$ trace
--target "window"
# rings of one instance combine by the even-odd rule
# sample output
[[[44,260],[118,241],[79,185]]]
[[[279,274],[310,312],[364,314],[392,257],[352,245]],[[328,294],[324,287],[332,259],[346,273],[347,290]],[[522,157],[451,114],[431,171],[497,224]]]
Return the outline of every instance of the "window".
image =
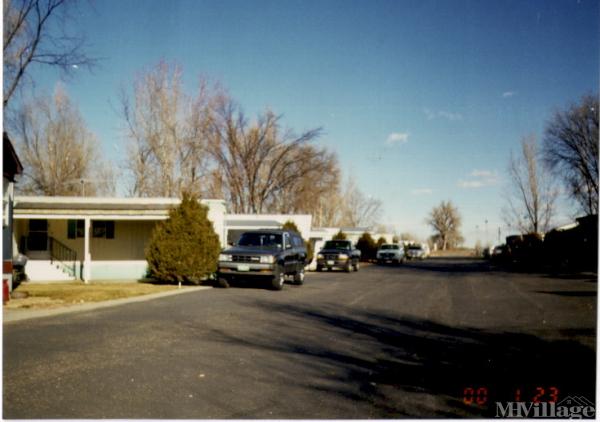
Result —
[[[114,239],[115,226],[114,221],[92,221],[92,237],[99,238]],[[83,238],[85,233],[85,220],[68,220],[68,230],[67,237],[70,239]]]
[[[114,239],[114,221],[92,221],[92,236],[95,238],[99,238]]]
[[[301,247],[303,246],[303,242],[302,238],[296,235],[292,235],[292,241],[293,245],[297,247]]]
[[[84,237],[85,227],[85,221],[83,220],[68,220],[68,225],[67,227],[68,231],[67,235],[68,239],[82,238]]]
[[[242,246],[273,247],[281,248],[282,240],[281,234],[276,234],[257,232],[245,232],[241,237],[238,244]]]

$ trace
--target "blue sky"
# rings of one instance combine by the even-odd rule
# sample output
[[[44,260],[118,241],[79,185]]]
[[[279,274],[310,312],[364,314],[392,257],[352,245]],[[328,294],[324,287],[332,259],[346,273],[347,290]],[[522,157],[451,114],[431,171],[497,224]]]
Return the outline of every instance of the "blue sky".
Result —
[[[578,0],[502,1],[405,1],[401,0],[337,1],[268,1],[240,0],[202,1],[101,0],[81,3],[75,25],[88,36],[89,54],[104,58],[93,74],[81,69],[64,83],[109,158],[121,161],[125,151],[119,116],[114,112],[120,86],[130,87],[135,74],[163,59],[181,64],[190,93],[200,74],[221,83],[251,116],[268,107],[284,115],[283,123],[297,131],[322,126],[325,133],[318,142],[336,151],[345,176],[352,174],[363,192],[383,200],[384,210],[381,222],[426,238],[431,233],[424,220],[431,208],[443,200],[453,200],[463,217],[463,232],[469,245],[486,239],[496,241],[499,227],[503,237],[508,234],[501,217],[509,154],[524,136],[535,133],[541,143],[544,126],[554,110],[567,106],[585,94],[599,92],[599,2]],[[38,92],[51,92],[60,75],[40,67],[33,72]],[[573,211],[568,199],[562,202],[557,223],[567,222]]]

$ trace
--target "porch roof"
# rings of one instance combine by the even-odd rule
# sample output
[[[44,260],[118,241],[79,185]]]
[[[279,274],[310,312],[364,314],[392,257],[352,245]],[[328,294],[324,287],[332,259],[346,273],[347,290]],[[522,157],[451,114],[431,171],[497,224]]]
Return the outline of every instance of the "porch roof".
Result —
[[[14,202],[14,218],[81,218],[88,217],[100,219],[132,219],[167,219],[169,210],[180,204],[180,199],[176,198],[124,198],[102,197],[64,197],[56,196],[52,197],[16,196]],[[201,200],[205,204],[212,202],[224,202],[220,200]]]

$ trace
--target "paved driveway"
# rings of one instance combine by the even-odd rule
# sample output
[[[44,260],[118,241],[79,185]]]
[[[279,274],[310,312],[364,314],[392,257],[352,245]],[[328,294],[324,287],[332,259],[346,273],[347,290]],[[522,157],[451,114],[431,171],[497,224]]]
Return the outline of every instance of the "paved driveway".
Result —
[[[253,287],[215,289],[116,307],[14,323],[4,324],[3,417],[8,418],[373,418],[471,416],[495,415],[495,400],[513,400],[517,393],[525,401],[560,399],[579,394],[594,400],[597,284],[593,277],[559,278],[497,271],[481,261],[434,259],[400,267],[364,267],[357,273],[310,273],[303,287],[287,285],[281,293]]]

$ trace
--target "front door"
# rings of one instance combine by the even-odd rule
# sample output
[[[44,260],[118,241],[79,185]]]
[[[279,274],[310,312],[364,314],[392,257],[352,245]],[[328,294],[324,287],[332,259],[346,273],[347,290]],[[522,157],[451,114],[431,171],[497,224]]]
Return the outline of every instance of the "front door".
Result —
[[[30,251],[47,251],[48,247],[48,220],[42,219],[30,219],[29,222],[29,232],[27,244],[27,249]]]

